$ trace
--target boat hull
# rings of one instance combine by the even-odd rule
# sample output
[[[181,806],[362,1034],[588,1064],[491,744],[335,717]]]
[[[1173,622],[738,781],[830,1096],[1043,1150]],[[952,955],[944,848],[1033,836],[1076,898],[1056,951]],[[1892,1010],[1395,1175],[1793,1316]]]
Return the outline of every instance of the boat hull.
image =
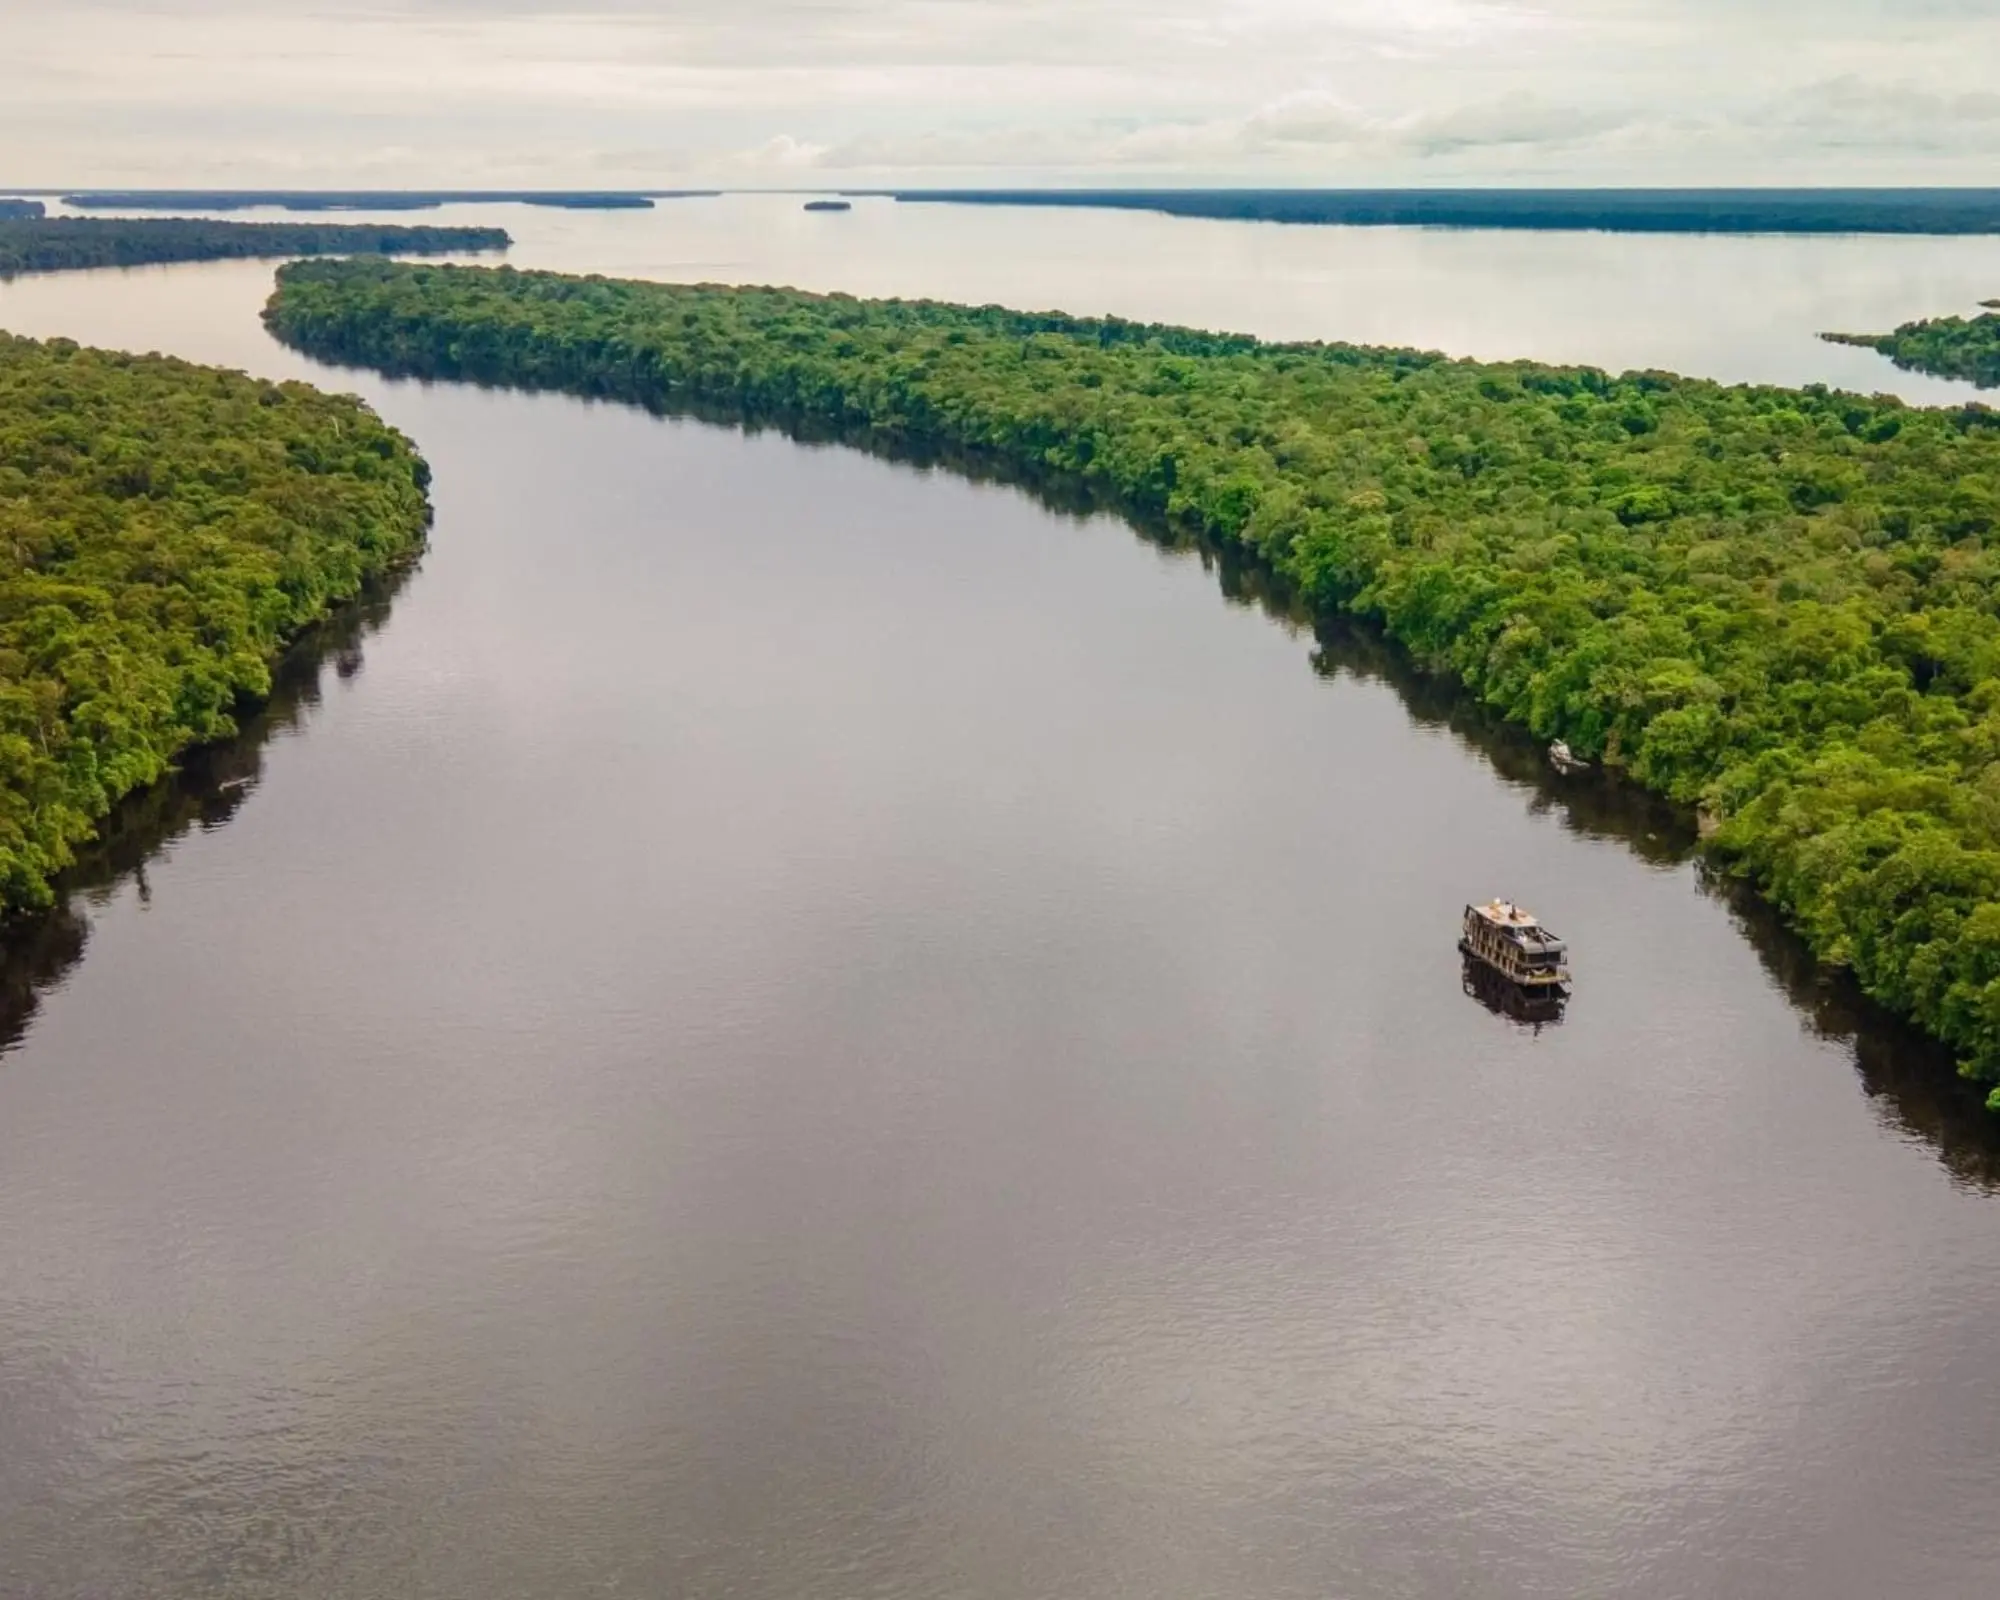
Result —
[[[1562,1000],[1568,999],[1572,991],[1572,978],[1566,970],[1553,973],[1518,973],[1495,961],[1480,949],[1468,938],[1462,938],[1458,945],[1469,966],[1474,967],[1491,978],[1505,983],[1532,997],[1551,997]]]

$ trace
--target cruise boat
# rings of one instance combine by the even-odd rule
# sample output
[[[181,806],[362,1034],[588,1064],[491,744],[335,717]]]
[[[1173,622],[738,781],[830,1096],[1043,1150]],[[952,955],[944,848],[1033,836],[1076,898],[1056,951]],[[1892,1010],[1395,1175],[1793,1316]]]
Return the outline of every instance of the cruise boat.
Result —
[[[1497,900],[1486,904],[1469,906],[1465,909],[1460,947],[1465,956],[1534,996],[1565,999],[1572,990],[1566,943],[1542,925],[1535,916],[1511,902]]]

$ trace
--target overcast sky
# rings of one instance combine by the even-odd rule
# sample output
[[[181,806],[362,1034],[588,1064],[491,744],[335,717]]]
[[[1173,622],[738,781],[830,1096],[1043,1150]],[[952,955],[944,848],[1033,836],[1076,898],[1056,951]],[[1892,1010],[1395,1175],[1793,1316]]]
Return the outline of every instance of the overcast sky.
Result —
[[[0,184],[796,185],[1259,180],[1335,184],[1532,181],[2000,183],[2000,0],[0,0]]]

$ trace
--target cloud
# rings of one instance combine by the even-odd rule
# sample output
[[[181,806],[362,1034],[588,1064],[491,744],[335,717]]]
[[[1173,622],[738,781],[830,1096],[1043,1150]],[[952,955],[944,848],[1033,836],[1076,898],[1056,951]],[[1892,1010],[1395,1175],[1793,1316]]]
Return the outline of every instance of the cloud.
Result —
[[[828,146],[798,139],[788,134],[780,134],[750,149],[735,152],[731,158],[731,164],[746,171],[761,173],[795,173],[819,166],[829,153]]]
[[[1547,151],[1588,145],[1631,124],[1627,115],[1520,98],[1475,103],[1442,113],[1376,117],[1328,90],[1289,93],[1239,116],[1061,127],[1020,125],[905,136],[870,137],[820,149],[810,165],[841,171],[1007,171],[1025,168],[1104,169],[1130,174],[1241,166],[1265,171],[1317,168],[1332,158],[1391,165],[1475,151]]]
[[[1831,149],[1942,151],[1977,149],[1991,151],[2000,146],[2000,94],[1990,90],[1941,93],[1907,82],[1874,83],[1854,74],[1814,85],[1769,107],[1758,123]]]
[[[547,182],[753,181],[818,170],[1015,182],[1109,178],[1326,182],[1558,181],[1981,181],[1995,150],[1991,62],[2000,59],[2000,5],[1991,0],[1204,0],[170,0],[0,0],[10,91],[0,102],[1,181],[36,183],[352,182]]]

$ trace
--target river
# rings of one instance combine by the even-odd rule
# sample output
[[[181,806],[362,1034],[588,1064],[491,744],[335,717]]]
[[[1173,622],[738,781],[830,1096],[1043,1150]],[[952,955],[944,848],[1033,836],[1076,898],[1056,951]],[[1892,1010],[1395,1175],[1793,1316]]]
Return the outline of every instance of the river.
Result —
[[[579,401],[327,372],[276,346],[255,321],[271,269],[237,262],[0,285],[0,326],[295,375],[365,394],[434,464],[437,529],[420,571],[300,650],[267,717],[138,806],[0,983],[0,1585],[18,1600],[561,1600],[592,1595],[1147,1600],[1442,1596],[1971,1600],[2000,1591],[2000,1141],[1933,1052],[1809,969],[1794,944],[1699,873],[1681,819],[1593,778],[1571,780],[1365,637],[1315,637],[1245,573],[953,472]],[[2000,292],[2000,241],[1623,239],[1277,228],[1130,216],[863,206],[828,218],[767,196],[595,217],[503,210],[524,263],[1007,300],[1312,335],[1956,394],[1810,337],[1820,324],[1875,326]],[[1575,943],[1579,995],[1558,1026],[1523,1027],[1464,994],[1454,940],[1463,903],[1500,892],[1531,903]]]

